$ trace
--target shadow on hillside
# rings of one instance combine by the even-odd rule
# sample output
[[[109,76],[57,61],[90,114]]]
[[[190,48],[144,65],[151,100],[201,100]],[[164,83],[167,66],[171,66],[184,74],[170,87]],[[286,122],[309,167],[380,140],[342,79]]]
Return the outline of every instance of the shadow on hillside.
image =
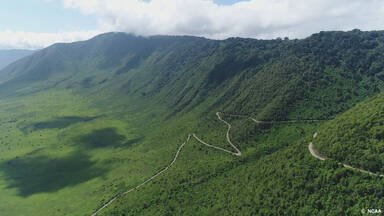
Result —
[[[95,130],[88,134],[80,136],[79,137],[75,139],[75,142],[79,143],[80,147],[89,148],[94,148],[115,147],[128,147],[141,141],[145,138],[144,137],[140,137],[129,140],[127,140],[125,136],[119,134],[115,128],[105,128],[101,129]]]
[[[19,195],[25,197],[38,193],[49,192],[54,192],[69,186],[73,186],[103,175],[107,170],[104,168],[98,167],[91,161],[87,155],[80,153],[74,153],[76,154],[61,158],[53,158],[45,156],[18,158],[11,160],[5,163],[1,164],[0,168],[1,168],[8,184],[8,188],[14,188],[18,189]]]
[[[90,117],[72,116],[68,116],[66,117],[62,117],[56,118],[52,120],[39,122],[28,125],[20,129],[25,133],[30,132],[47,129],[60,129],[65,128],[71,125],[78,123],[91,121],[99,117]]]

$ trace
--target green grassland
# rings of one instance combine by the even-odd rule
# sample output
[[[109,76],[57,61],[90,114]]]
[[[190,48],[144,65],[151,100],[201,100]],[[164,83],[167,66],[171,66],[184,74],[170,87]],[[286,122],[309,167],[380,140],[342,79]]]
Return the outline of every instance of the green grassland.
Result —
[[[162,108],[151,111],[134,112],[135,106],[130,110],[125,106],[123,110],[115,108],[112,113],[108,108],[102,109],[67,90],[59,90],[46,93],[39,93],[29,96],[2,100],[1,105],[1,126],[4,136],[1,137],[1,181],[2,193],[0,210],[6,215],[87,215],[91,213],[101,204],[117,193],[125,190],[138,184],[168,164],[178,147],[193,130],[194,119],[197,115],[192,115],[174,119],[165,123],[154,120],[165,114],[158,111]],[[225,127],[213,117],[206,122],[217,127],[208,129],[203,138],[220,146],[227,147],[224,139]],[[232,157],[218,153],[219,157],[216,162],[231,161]],[[201,152],[208,151],[204,147]]]

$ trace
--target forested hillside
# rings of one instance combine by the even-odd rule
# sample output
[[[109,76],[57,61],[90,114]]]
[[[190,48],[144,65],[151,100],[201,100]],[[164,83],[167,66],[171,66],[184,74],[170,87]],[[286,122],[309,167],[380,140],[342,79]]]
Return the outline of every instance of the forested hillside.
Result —
[[[380,91],[383,87],[384,50],[384,32],[361,32],[357,30],[350,32],[321,32],[303,40],[261,40],[234,38],[222,41],[216,41],[192,37],[155,36],[147,38],[118,33],[109,33],[84,42],[54,45],[16,63],[2,71],[0,79],[7,82],[0,86],[2,95],[30,93],[33,86],[33,92],[55,87],[72,88],[81,91],[98,91],[100,86],[109,86],[120,87],[116,91],[123,94],[152,100],[156,99],[172,108],[174,112],[190,109],[209,98],[214,102],[209,108],[214,110],[219,108],[231,112],[251,114],[263,119],[316,118],[324,119],[335,116],[357,102]],[[22,90],[26,85],[31,86],[26,91]]]
[[[107,215],[359,215],[362,208],[371,208],[383,206],[382,180],[344,168],[331,159],[323,162],[311,157],[307,147],[314,132],[319,131],[319,139],[335,139],[320,134],[340,134],[345,129],[334,130],[336,123],[344,124],[356,110],[364,110],[368,124],[374,124],[379,117],[359,105],[340,117],[338,116],[360,102],[379,94],[384,88],[384,31],[368,32],[356,30],[348,32],[321,32],[300,40],[261,40],[238,38],[215,40],[185,36],[160,36],[142,37],[121,33],[106,33],[87,41],[52,45],[14,63],[0,71],[0,193],[0,211],[7,215],[90,215],[116,195],[135,187],[167,166],[190,134],[194,133],[205,142],[223,149],[231,149],[226,136],[228,128],[214,113],[220,111],[224,120],[231,124],[229,136],[242,153],[239,158],[192,139],[186,143],[174,165],[151,182],[119,199],[99,214]],[[320,150],[339,161],[356,158],[352,149],[363,147],[353,141],[355,134],[348,137],[340,137],[340,143],[348,138],[352,140],[339,145],[328,142],[318,143]],[[382,96],[365,103],[377,111],[381,110]],[[345,154],[351,155],[350,159],[335,157],[341,148]],[[382,127],[378,122],[378,127],[369,135],[379,134]],[[364,151],[368,160],[374,150]],[[382,170],[376,164],[371,170]]]
[[[316,145],[324,155],[340,162],[377,173],[384,173],[384,160],[382,156],[384,149],[384,95],[382,94],[358,105],[347,112],[339,116],[334,120],[322,126],[319,130],[319,136]]]

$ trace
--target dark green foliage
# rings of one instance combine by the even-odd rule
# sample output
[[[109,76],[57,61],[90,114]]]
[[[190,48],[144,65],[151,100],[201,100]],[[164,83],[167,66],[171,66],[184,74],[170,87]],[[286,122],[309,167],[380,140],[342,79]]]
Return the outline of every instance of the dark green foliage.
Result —
[[[376,172],[384,173],[384,160],[383,156],[384,152],[384,93],[376,97],[358,105],[347,112],[339,116],[334,120],[322,126],[319,130],[319,137],[316,141],[316,145],[323,154],[338,161],[360,168]]]
[[[309,139],[302,140],[302,136],[308,134],[317,127],[304,124],[300,125],[276,125],[269,129],[261,131],[256,137],[258,141],[253,141],[254,137],[243,131],[240,135],[247,139],[248,148],[255,146],[257,150],[244,156],[239,160],[235,160],[210,168],[208,161],[212,163],[218,155],[201,151],[198,158],[192,158],[193,150],[186,150],[177,165],[168,173],[151,184],[133,194],[124,197],[112,207],[107,209],[103,215],[152,215],[155,211],[159,215],[235,215],[239,214],[248,215],[359,215],[362,208],[372,208],[383,205],[382,179],[346,169],[332,161],[322,162],[312,157],[307,150]],[[236,138],[235,143],[242,143]]]
[[[222,41],[207,40],[202,38],[162,36],[146,37],[137,37],[121,33],[110,33],[102,35],[88,41],[69,44],[57,44],[38,52],[34,55],[8,67],[1,72],[8,82],[0,86],[1,94],[21,94],[25,85],[36,86],[33,92],[59,86],[69,88],[77,87],[79,92],[88,91],[95,92],[99,87],[112,85],[114,89],[125,92],[127,96],[143,97],[167,104],[175,113],[190,109],[208,99],[215,101],[210,110],[224,109],[229,112],[254,114],[263,119],[287,119],[291,118],[320,119],[330,118],[344,111],[365,98],[373,95],[383,89],[383,82],[380,78],[383,72],[383,32],[353,32],[322,32],[302,40],[260,40],[233,38]],[[77,79],[82,79],[80,86]]]

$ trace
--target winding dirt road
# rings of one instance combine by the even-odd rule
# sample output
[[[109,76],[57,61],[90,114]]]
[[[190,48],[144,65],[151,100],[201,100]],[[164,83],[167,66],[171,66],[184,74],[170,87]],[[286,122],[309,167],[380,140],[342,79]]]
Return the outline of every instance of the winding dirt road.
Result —
[[[329,159],[324,156],[314,147],[313,142],[310,142],[308,146],[309,151],[313,157],[317,158],[318,159],[323,161]],[[359,168],[353,167],[347,164],[342,163],[338,162],[338,163],[346,168],[357,171],[374,176],[383,177],[384,177],[384,175],[383,174],[379,174],[371,172],[370,171]],[[318,133],[317,132],[313,135],[313,139],[315,139],[317,137]]]
[[[238,157],[242,156],[241,155],[241,151],[231,142],[230,137],[231,124],[230,124],[221,118],[220,113],[221,112],[217,112],[216,115],[220,121],[221,121],[227,125],[228,129],[227,128],[226,139],[227,141],[235,151],[231,151],[214,145],[209,144],[205,142],[198,137],[193,133],[189,134],[185,142],[182,143],[179,147],[173,158],[173,160],[164,168],[140,184],[124,192],[118,194],[113,197],[106,203],[95,211],[91,216],[95,216],[99,213],[104,209],[110,205],[115,201],[121,197],[136,190],[145,185],[166,171],[176,162],[179,155],[179,154],[185,145],[186,144],[192,139],[190,138],[194,138],[199,142],[204,145],[208,147],[228,153]]]
[[[152,176],[138,185],[124,192],[118,194],[113,197],[106,203],[95,211],[91,216],[95,216],[110,205],[115,201],[121,197],[130,193],[136,190],[145,185],[160,175],[168,170],[177,160],[180,153],[183,148],[191,139],[191,138],[195,138],[198,142],[208,147],[239,157],[242,155],[241,151],[231,142],[230,137],[231,124],[222,119],[219,112],[217,112],[216,115],[218,119],[227,125],[226,139],[234,151],[232,151],[213,145],[207,143],[201,139],[194,133],[188,134],[186,141],[181,144],[175,154],[172,161],[164,168],[156,173]],[[249,116],[243,115],[225,114],[229,116],[241,117],[245,117],[249,119],[258,124],[265,123],[289,123],[310,122],[314,122],[323,121],[325,120],[298,120],[276,121],[263,121],[257,120]],[[308,146],[309,151],[314,158],[324,161],[330,159],[324,156],[314,147],[313,142],[310,142]],[[384,177],[384,175],[380,175],[369,171],[358,168],[353,167],[348,164],[338,163],[349,169],[354,170],[371,175],[375,176]],[[317,138],[317,133],[313,134],[313,139]]]

